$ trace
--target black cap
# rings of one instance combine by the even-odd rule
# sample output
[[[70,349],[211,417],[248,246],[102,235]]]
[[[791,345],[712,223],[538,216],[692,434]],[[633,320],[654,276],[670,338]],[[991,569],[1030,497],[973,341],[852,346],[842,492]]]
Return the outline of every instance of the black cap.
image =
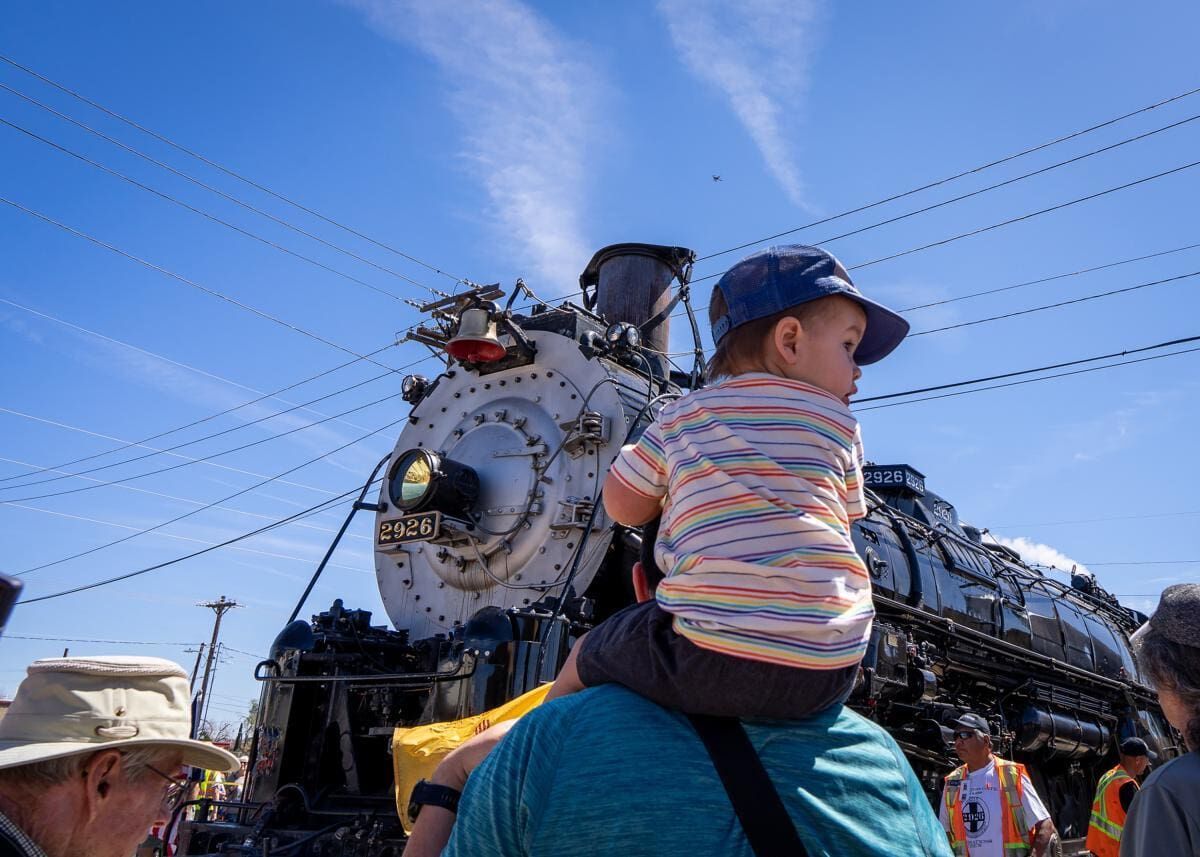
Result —
[[[1129,756],[1133,757],[1144,756],[1148,758],[1152,761],[1156,758],[1156,754],[1151,751],[1146,743],[1143,739],[1136,737],[1132,737],[1124,740],[1120,745],[1120,753],[1125,756]]]
[[[962,715],[956,720],[954,725],[965,728],[974,729],[986,735],[990,735],[990,727],[987,721],[981,716],[971,712],[967,712]]]

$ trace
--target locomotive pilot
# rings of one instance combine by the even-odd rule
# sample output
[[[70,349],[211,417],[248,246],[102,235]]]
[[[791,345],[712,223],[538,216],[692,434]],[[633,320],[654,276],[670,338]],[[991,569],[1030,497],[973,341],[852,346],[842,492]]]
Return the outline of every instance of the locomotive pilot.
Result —
[[[1126,815],[1139,787],[1138,780],[1145,772],[1152,760],[1152,753],[1143,739],[1131,737],[1121,743],[1119,764],[1104,774],[1100,779],[1092,808],[1086,843],[1087,849],[1096,857],[1118,857]]]
[[[990,728],[983,716],[967,712],[955,722],[954,743],[956,752],[964,764],[946,776],[938,817],[948,834],[954,857],[1043,857],[1056,830],[1023,765],[993,756]]]

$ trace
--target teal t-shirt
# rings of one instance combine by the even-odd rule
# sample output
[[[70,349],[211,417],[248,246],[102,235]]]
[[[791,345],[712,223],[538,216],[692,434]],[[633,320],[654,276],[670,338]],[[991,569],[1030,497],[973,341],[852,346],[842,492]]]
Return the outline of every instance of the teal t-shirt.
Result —
[[[706,750],[684,715],[664,709],[611,683],[553,701],[526,715],[470,777],[445,857],[500,855],[507,857],[590,857],[600,854],[694,857],[717,855],[753,855]],[[745,727],[812,857],[951,855],[944,830],[899,747],[883,729],[840,705],[804,721],[750,721]]]

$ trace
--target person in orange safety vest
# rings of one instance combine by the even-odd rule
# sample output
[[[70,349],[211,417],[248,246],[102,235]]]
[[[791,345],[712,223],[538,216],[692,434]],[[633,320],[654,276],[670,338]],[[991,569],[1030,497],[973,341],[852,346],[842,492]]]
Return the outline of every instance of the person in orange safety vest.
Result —
[[[955,751],[965,764],[956,769],[946,777],[938,814],[949,837],[954,857],[1044,857],[1056,831],[1048,812],[1033,787],[1023,765],[993,756],[990,728],[986,720],[978,714],[966,713],[955,722]]]
[[[1141,738],[1131,737],[1120,744],[1120,763],[1101,777],[1091,811],[1091,817],[1085,846],[1096,857],[1119,857],[1120,842],[1127,811],[1138,789],[1138,779],[1147,769],[1154,756],[1145,742]]]

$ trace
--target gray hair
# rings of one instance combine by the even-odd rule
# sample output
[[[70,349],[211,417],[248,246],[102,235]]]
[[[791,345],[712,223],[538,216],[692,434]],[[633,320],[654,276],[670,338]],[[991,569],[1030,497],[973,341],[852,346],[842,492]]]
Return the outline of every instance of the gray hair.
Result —
[[[84,768],[97,753],[116,748],[122,757],[122,765],[127,777],[137,778],[153,766],[169,765],[178,755],[178,751],[168,747],[149,745],[123,749],[112,746],[98,746],[95,752],[77,754],[0,769],[0,784],[8,784],[22,788],[44,788],[60,784],[80,776]]]
[[[1180,644],[1168,638],[1151,626],[1133,638],[1134,652],[1139,665],[1152,685],[1159,690],[1165,689],[1177,696],[1188,712],[1188,719],[1183,733],[1189,749],[1200,750],[1200,648]]]

